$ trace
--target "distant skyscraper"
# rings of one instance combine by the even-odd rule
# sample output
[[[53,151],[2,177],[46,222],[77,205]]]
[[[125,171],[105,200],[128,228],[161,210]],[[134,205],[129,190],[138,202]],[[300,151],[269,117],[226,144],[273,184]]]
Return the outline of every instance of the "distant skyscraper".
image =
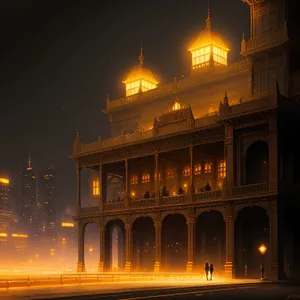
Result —
[[[52,241],[56,239],[57,221],[56,216],[56,204],[57,198],[56,200],[57,195],[56,190],[56,176],[51,166],[44,172],[43,177],[42,190],[41,190],[43,201],[44,218],[45,230],[45,235],[48,239],[52,239]]]
[[[21,203],[20,218],[20,222],[28,232],[29,234],[29,238],[32,240],[34,236],[36,236],[37,229],[38,223],[37,209],[36,196],[36,178],[33,172],[31,164],[31,159],[29,154],[28,162],[28,166],[25,171],[21,173],[22,179],[22,186]]]

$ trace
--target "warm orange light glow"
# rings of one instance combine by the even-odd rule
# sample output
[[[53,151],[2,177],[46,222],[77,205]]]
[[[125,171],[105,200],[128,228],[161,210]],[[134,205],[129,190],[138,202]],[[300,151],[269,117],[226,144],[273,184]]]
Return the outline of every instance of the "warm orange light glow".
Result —
[[[130,185],[134,185],[138,184],[138,176],[135,174],[131,176],[130,181]]]
[[[63,227],[74,227],[75,226],[74,223],[66,222],[62,222],[61,225]]]
[[[93,252],[93,248],[89,248],[89,252]]]
[[[142,175],[142,183],[149,183],[150,181],[150,173],[148,172],[144,172]]]
[[[218,169],[218,174],[219,178],[224,179],[226,176],[226,162],[227,161],[223,160],[219,162]]]
[[[7,184],[9,184],[9,179],[5,178],[0,178],[0,183]]]
[[[173,105],[172,108],[173,111],[180,110],[181,108],[181,104],[180,103],[176,101]]]
[[[28,235],[26,234],[21,234],[15,233],[17,234],[12,234],[12,237],[24,238],[28,238]]]
[[[55,249],[54,251],[54,249],[50,249],[50,255],[53,256],[54,256]]]
[[[132,192],[131,195],[134,196],[135,196],[135,192]]]
[[[258,249],[262,255],[264,255],[267,249],[265,245],[263,243]]]
[[[185,189],[187,186],[187,184],[184,184]]]
[[[191,172],[191,169],[189,165],[186,165],[182,171],[182,175],[185,176],[190,176]]]
[[[7,237],[8,236],[7,233],[0,233],[0,237]]]
[[[93,192],[92,190],[93,196],[97,196],[100,195],[100,184],[99,179],[94,179],[92,185],[93,183]]]

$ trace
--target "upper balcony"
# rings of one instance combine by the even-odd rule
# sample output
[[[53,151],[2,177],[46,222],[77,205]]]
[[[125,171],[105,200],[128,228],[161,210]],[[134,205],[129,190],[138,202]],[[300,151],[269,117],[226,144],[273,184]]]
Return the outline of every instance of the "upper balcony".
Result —
[[[288,36],[286,24],[285,26],[279,29],[273,30],[267,33],[260,36],[255,37],[247,41],[243,40],[241,44],[241,55],[245,56],[252,55],[258,52],[267,50],[271,48],[277,47],[287,42],[288,40]]]
[[[232,201],[243,198],[251,198],[276,193],[276,191],[270,183],[266,182],[266,183],[251,184],[251,185],[236,186],[229,190],[220,190],[196,193],[192,196],[188,195],[180,195],[165,197],[149,198],[129,201],[128,205],[127,207],[124,201],[104,204],[103,209],[103,213],[115,211],[120,211],[124,212],[124,210],[135,211],[144,208],[164,207],[168,206],[173,207],[177,205],[193,204],[209,202],[211,206],[213,203],[217,204],[223,201]],[[81,208],[81,216],[86,216],[100,213],[98,205],[93,207],[85,207]]]

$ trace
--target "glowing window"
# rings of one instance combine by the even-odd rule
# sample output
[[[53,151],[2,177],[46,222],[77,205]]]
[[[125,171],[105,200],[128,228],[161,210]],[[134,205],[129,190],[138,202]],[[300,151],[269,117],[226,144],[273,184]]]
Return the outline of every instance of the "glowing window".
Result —
[[[189,165],[187,165],[183,168],[182,175],[185,176],[190,176],[191,172],[191,169]]]
[[[149,183],[150,181],[150,173],[146,172],[142,174],[142,183]]]
[[[173,168],[167,168],[166,171],[166,179],[174,179],[175,177],[175,172]]]
[[[100,195],[100,184],[99,179],[94,179],[96,180],[93,180],[92,186],[92,190],[93,196],[97,196]]]
[[[154,89],[155,87],[156,89],[156,85],[150,82],[143,80],[141,82],[141,88],[142,92],[143,92]]]
[[[201,164],[196,164],[194,167],[194,175],[200,175],[201,173]]]
[[[227,52],[219,48],[214,46],[213,49],[213,58],[214,62],[215,62],[222,65],[227,65]]]
[[[211,161],[207,161],[206,163],[205,161],[204,168],[204,173],[207,174],[212,172],[212,162]]]
[[[173,111],[180,110],[181,108],[181,104],[180,103],[176,101],[173,105],[172,108]]]
[[[126,96],[130,96],[138,93],[139,92],[140,84],[140,80],[136,80],[138,81],[131,82],[126,84]]]
[[[223,160],[219,162],[218,167],[218,174],[219,178],[223,178],[222,179],[226,177],[226,162],[227,161]]]
[[[208,65],[208,64],[210,60],[211,51],[211,47],[209,46],[202,48],[196,50],[192,52],[192,64],[193,68],[196,68]]]
[[[138,176],[137,175],[133,175],[130,179],[130,185],[134,185],[138,184]]]
[[[158,180],[161,181],[161,174],[159,171],[158,176]],[[154,179],[156,182],[156,172],[154,172]]]

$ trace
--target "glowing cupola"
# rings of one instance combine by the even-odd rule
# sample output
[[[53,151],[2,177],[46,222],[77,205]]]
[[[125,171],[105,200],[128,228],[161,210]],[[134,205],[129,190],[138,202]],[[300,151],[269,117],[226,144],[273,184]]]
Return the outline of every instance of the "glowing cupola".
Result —
[[[222,66],[227,65],[227,54],[230,49],[226,45],[220,37],[212,31],[212,20],[210,12],[210,8],[208,8],[208,16],[206,20],[206,28],[202,31],[201,31],[196,40],[191,46],[189,50],[192,55],[192,70],[196,70],[203,67],[212,66]]]
[[[144,65],[144,59],[143,50],[141,46],[140,52],[140,56],[138,57],[140,64],[133,68],[128,76],[125,81],[123,81],[126,87],[126,97],[131,96],[140,92],[143,92],[154,89],[156,88],[158,83],[159,83],[153,74],[150,70],[145,68]]]

